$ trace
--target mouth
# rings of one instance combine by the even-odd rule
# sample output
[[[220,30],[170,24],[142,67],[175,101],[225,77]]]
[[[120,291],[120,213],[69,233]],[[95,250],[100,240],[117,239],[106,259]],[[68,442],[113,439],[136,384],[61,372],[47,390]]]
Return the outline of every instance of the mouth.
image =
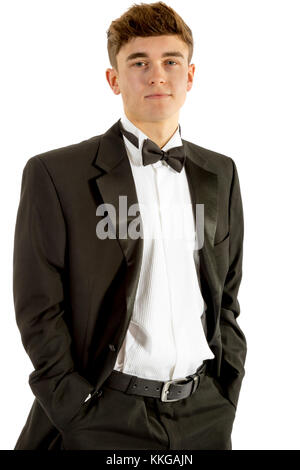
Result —
[[[151,95],[148,95],[144,98],[155,99],[160,99],[167,98],[171,96],[170,94],[155,94]]]

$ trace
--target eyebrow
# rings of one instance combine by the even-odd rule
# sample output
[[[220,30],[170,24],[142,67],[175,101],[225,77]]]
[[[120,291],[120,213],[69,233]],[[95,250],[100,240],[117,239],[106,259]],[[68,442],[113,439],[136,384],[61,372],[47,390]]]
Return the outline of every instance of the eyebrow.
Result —
[[[126,62],[140,57],[149,58],[149,55],[145,52],[137,52],[131,54],[126,58]],[[172,52],[167,52],[163,53],[161,57],[170,57],[168,56],[175,57],[180,57],[184,59],[184,57],[182,53],[178,51],[170,51]]]

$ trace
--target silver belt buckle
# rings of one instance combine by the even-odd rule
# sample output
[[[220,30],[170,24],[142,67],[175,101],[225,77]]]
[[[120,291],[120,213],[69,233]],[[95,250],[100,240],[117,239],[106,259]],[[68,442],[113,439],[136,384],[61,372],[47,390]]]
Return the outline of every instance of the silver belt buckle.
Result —
[[[161,401],[166,402],[172,402],[181,400],[182,398],[169,399],[168,401],[167,397],[169,392],[169,388],[172,383],[182,382],[184,383],[188,383],[191,379],[191,377],[187,378],[182,378],[171,380],[168,381],[164,383],[161,393]],[[193,386],[192,390],[193,392],[195,385],[195,380]]]

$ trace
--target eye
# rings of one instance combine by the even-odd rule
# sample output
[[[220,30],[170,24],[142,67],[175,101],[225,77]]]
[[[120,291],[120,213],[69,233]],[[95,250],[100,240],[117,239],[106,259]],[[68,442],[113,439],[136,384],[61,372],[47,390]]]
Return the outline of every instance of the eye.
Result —
[[[166,61],[169,62],[174,62],[172,63],[176,64],[176,62],[171,60]]]
[[[146,62],[137,62],[133,64],[135,66],[139,64],[142,64]]]

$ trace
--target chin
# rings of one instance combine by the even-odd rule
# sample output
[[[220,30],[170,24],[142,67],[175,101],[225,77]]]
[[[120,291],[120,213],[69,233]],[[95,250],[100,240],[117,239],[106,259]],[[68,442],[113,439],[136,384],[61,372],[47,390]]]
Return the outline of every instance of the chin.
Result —
[[[168,117],[173,115],[177,110],[172,106],[157,106],[155,105],[145,110],[145,115],[148,115],[149,117],[156,116],[161,116]]]

